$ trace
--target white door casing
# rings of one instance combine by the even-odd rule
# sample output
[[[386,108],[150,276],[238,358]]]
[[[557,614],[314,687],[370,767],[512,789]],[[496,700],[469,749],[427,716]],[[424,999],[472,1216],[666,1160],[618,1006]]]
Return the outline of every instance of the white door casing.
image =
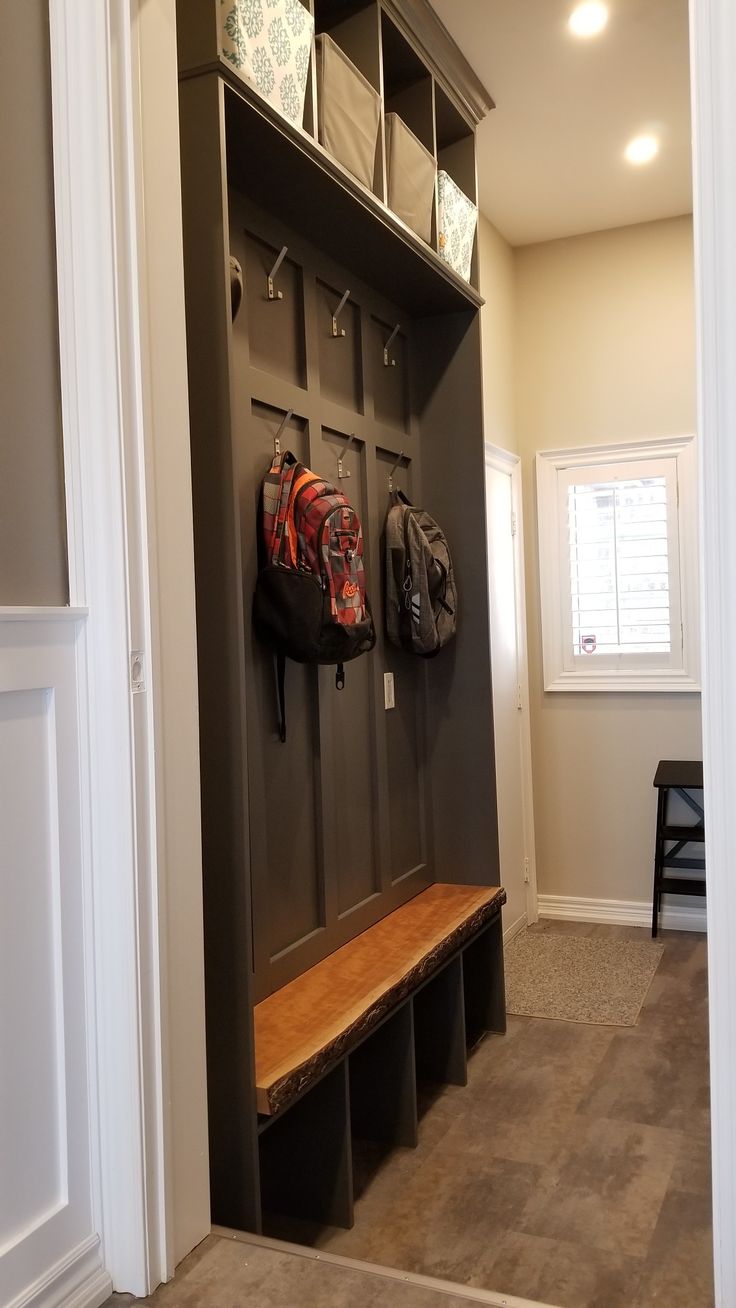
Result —
[[[736,1303],[736,951],[736,882],[733,875],[734,797],[736,790],[736,515],[733,510],[736,481],[736,291],[736,153],[732,144],[736,111],[736,6],[732,0],[690,0],[690,14],[694,167],[694,196],[701,520],[701,633],[703,684],[703,753],[706,806],[707,923],[708,933],[715,1299],[717,1308],[729,1308]]]
[[[2,937],[0,1170],[6,1203],[0,1202],[0,1303],[16,1308],[94,1308],[113,1288],[145,1295],[209,1229],[201,928],[195,633],[178,160],[175,0],[52,0],[49,5],[61,380],[70,594],[70,609],[0,610],[0,817],[4,833],[2,867],[7,906]],[[174,858],[177,882],[166,900],[163,870]],[[167,991],[165,967],[174,958],[177,982]]]
[[[537,921],[537,905],[526,635],[520,458],[487,443],[485,449],[487,533],[495,754],[501,876],[508,898],[504,916],[507,938],[526,923]]]

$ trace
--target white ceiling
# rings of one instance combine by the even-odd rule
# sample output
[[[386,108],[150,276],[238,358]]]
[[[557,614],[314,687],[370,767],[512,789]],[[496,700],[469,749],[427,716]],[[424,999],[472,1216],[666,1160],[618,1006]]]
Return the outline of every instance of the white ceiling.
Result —
[[[480,207],[513,246],[688,213],[692,208],[687,0],[608,0],[610,16],[606,30],[596,38],[581,40],[568,33],[567,20],[576,0],[432,0],[433,6],[498,105],[478,129]],[[623,160],[623,150],[633,135],[653,130],[661,140],[660,153],[651,165],[634,167]]]

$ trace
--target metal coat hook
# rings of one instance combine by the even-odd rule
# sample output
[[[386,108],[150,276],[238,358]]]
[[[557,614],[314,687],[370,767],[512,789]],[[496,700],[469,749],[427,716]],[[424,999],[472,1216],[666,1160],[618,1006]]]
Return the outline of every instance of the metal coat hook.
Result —
[[[350,470],[345,470],[343,461],[352,443],[356,438],[353,432],[348,438],[347,443],[342,453],[338,458],[337,464],[338,468],[338,479],[349,478],[351,474]]]
[[[282,421],[274,438],[274,455],[281,455],[281,444],[280,440],[281,434],[293,415],[293,409],[289,409]]]
[[[400,324],[396,324],[384,347],[383,354],[383,362],[386,367],[396,367],[396,361],[394,358],[390,358],[389,354],[390,348],[395,338],[400,330]]]
[[[332,316],[332,336],[336,338],[339,337],[345,337],[346,333],[344,328],[340,329],[338,326],[338,319],[350,295],[350,291],[346,290]]]
[[[283,292],[274,290],[274,280],[279,269],[288,251],[288,246],[284,245],[282,248],[267,278],[267,298],[272,301],[283,299]]]
[[[393,491],[393,478],[397,469],[402,462],[404,456],[403,454],[403,450],[401,450],[397,459],[388,476],[388,488],[390,492]]]

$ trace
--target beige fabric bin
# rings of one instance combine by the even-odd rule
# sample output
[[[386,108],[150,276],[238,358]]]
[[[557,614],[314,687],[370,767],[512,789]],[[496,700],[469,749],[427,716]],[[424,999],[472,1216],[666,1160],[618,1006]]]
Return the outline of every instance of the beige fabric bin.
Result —
[[[318,130],[320,143],[355,176],[369,188],[373,185],[376,148],[379,126],[381,103],[380,95],[328,34],[324,33],[316,37],[318,97]]]
[[[427,243],[431,241],[432,212],[436,175],[436,163],[434,157],[396,113],[388,113],[385,117],[388,190],[388,207]]]

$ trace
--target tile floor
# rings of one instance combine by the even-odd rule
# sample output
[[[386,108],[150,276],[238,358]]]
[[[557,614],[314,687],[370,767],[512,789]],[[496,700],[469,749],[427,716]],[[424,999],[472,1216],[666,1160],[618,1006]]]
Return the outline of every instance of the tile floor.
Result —
[[[353,1231],[316,1230],[292,1222],[269,1233],[342,1255],[568,1308],[711,1308],[713,1303],[710,1216],[706,944],[703,936],[664,932],[665,953],[635,1027],[599,1027],[510,1016],[507,1037],[485,1039],[472,1056],[467,1088],[448,1087],[425,1104],[418,1149],[359,1155],[361,1190]],[[358,1283],[340,1268],[317,1288],[315,1264],[285,1254],[253,1299],[259,1306],[396,1304],[408,1308],[433,1308],[423,1289],[405,1300],[386,1290],[397,1282]],[[157,1292],[150,1304],[205,1308],[244,1304],[250,1284],[232,1268],[223,1283],[215,1268],[224,1259],[246,1262],[242,1252],[224,1253],[220,1240],[196,1258],[197,1273]],[[645,930],[544,922],[536,929],[647,938]]]

